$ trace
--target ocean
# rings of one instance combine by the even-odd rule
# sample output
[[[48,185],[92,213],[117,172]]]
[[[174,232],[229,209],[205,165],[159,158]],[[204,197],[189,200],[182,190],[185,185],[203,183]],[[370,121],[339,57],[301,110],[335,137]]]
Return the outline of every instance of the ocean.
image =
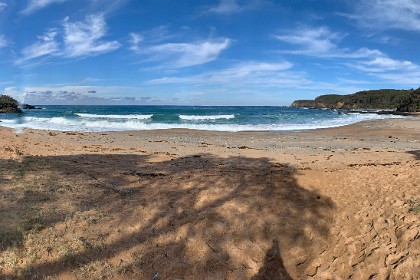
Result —
[[[0,114],[0,125],[20,130],[27,128],[47,130],[90,132],[117,131],[164,129],[180,128],[202,130],[239,132],[237,131],[297,131],[342,126],[365,120],[391,118],[396,116],[388,115],[366,114],[352,113],[348,114],[343,111],[293,108],[284,107],[228,106],[39,106],[43,109],[35,110],[25,110],[20,114]]]

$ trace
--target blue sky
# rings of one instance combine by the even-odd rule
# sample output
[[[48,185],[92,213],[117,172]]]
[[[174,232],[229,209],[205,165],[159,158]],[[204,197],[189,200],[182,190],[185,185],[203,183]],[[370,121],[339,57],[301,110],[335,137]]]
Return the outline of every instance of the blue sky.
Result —
[[[416,0],[224,0],[142,0],[0,0],[0,92],[33,104],[174,104],[197,105],[289,105],[294,99],[310,99],[322,94],[346,94],[367,89],[394,88],[416,88],[420,86],[420,2]]]

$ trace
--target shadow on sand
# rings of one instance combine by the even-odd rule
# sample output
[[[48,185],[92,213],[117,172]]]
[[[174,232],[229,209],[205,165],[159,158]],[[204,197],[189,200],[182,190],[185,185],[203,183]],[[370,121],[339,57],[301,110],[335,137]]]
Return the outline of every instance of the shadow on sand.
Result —
[[[414,150],[412,151],[408,151],[409,154],[413,155],[416,160],[420,160],[420,150]]]
[[[40,214],[39,227],[25,229],[22,239],[29,233],[41,236],[34,259],[25,266],[23,276],[33,277],[58,276],[70,273],[92,278],[105,274],[123,279],[150,279],[156,274],[158,279],[290,279],[294,276],[302,276],[318,252],[312,249],[328,235],[334,206],[329,198],[320,196],[317,192],[302,188],[296,181],[297,172],[290,166],[262,158],[231,157],[225,158],[204,154],[161,161],[152,156],[132,155],[94,155],[90,154],[54,157],[25,157],[20,162],[0,160],[0,189],[0,214],[16,221],[25,219],[15,213],[33,213],[35,208]],[[0,270],[0,279],[14,276],[6,270]],[[0,250],[12,250],[15,243],[4,245]],[[22,250],[29,250],[21,239]],[[64,247],[67,253],[62,253]]]

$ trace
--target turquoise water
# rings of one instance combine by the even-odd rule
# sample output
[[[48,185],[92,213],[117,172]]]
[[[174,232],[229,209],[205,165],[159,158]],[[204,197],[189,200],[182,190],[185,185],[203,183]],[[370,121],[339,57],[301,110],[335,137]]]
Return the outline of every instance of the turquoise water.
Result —
[[[389,115],[365,114],[348,114],[334,110],[317,110],[283,107],[218,106],[42,106],[43,110],[26,110],[21,114],[0,114],[0,125],[17,129],[22,129],[26,128],[63,131],[116,131],[182,128],[203,130],[226,131],[294,131],[341,126],[369,119],[380,119],[393,117]]]

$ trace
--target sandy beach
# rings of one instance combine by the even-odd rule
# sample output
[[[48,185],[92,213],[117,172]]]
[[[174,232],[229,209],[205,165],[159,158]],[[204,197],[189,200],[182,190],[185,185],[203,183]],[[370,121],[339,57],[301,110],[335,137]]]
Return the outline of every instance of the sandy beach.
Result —
[[[420,279],[420,117],[368,121],[343,127],[289,133],[244,132],[236,133],[186,130],[174,130],[90,133],[25,130],[21,134],[0,126],[0,279]]]

